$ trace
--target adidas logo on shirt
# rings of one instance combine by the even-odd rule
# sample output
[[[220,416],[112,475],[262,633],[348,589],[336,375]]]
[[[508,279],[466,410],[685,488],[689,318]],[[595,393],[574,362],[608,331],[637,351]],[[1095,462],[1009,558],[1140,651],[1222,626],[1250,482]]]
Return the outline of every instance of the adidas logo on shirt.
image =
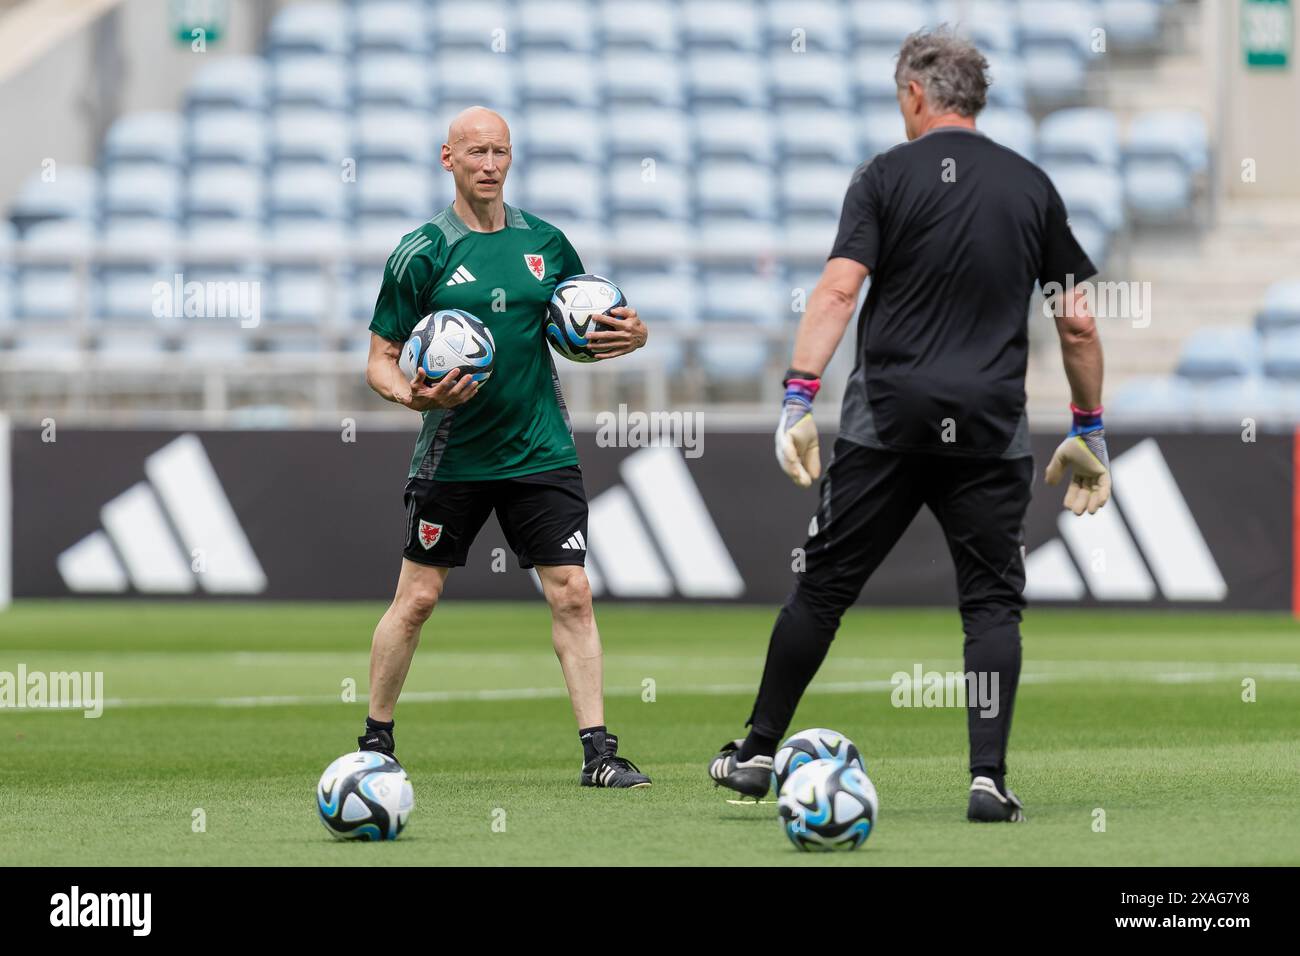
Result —
[[[573,550],[586,550],[585,540],[580,530],[570,536],[562,546],[562,549]]]
[[[452,278],[445,283],[446,286],[451,286],[476,281],[476,277],[463,265],[459,265],[453,274]]]

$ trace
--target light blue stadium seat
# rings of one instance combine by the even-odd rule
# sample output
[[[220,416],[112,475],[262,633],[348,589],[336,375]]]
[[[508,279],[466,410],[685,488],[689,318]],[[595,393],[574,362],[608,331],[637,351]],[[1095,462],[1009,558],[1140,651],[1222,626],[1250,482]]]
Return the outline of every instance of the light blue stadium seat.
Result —
[[[1160,376],[1130,379],[1119,387],[1106,403],[1106,417],[1111,424],[1138,425],[1190,425],[1196,411],[1196,389],[1190,381],[1176,376]]]
[[[1091,55],[1092,31],[1099,27],[1099,7],[1095,0],[1019,0],[1017,16],[1022,54],[1036,49],[1053,48],[1073,51],[1082,61]]]
[[[346,315],[345,283],[334,261],[325,257],[345,247],[350,237],[344,226],[337,222],[320,222],[289,221],[275,223],[269,238],[277,249],[305,257],[308,261],[281,264],[271,268],[269,286],[264,307],[268,318],[273,322],[311,325],[328,323]]]
[[[434,103],[430,86],[431,72],[427,58],[406,54],[385,53],[362,56],[355,61],[355,90],[357,106],[364,108],[387,107],[428,111]]]
[[[1071,229],[1077,241],[1093,263],[1099,269],[1103,269],[1110,253],[1112,232],[1091,212],[1085,211],[1072,216],[1070,221]]]
[[[753,327],[772,327],[780,325],[789,304],[789,292],[782,277],[775,275],[760,275],[751,270],[720,268],[704,268],[701,272],[700,316],[702,321],[737,323]]]
[[[342,4],[322,2],[300,2],[281,7],[272,20],[267,32],[267,47],[269,55],[277,58],[285,55],[320,54],[332,56],[346,56],[351,54],[353,45],[353,23],[350,9]]]
[[[652,179],[640,161],[624,160],[610,164],[606,177],[609,194],[610,212],[622,215],[627,214],[657,217],[663,219],[684,219],[689,215],[691,208],[690,181],[684,167],[668,163],[656,163]]]
[[[768,71],[763,61],[753,54],[721,51],[702,51],[689,54],[687,60],[687,73],[689,80],[691,100],[695,109],[703,107],[746,108],[767,108],[769,103]]]
[[[1178,162],[1191,174],[1203,173],[1208,164],[1208,137],[1205,121],[1199,112],[1188,110],[1157,110],[1137,114],[1130,123],[1124,153],[1125,161],[1142,160]]]
[[[517,105],[515,58],[488,52],[473,52],[458,50],[436,56],[434,63],[436,74],[435,86],[440,107],[452,112],[475,105],[481,105],[504,112],[512,111]]]
[[[21,234],[41,222],[64,219],[90,220],[95,214],[99,197],[99,178],[95,169],[67,163],[57,162],[40,172],[33,173],[23,182],[17,197],[11,205],[9,217]]]
[[[1102,22],[1107,32],[1108,45],[1115,50],[1136,50],[1151,49],[1158,46],[1161,34],[1161,0],[1103,0],[1101,7]]]
[[[1267,334],[1276,331],[1300,327],[1300,278],[1277,281],[1269,286],[1266,292],[1264,304],[1255,317],[1255,324],[1259,332]]]
[[[178,342],[178,353],[205,364],[213,361],[238,359],[251,351],[252,337],[237,322],[223,319],[203,320],[194,320],[194,325]]]
[[[1292,380],[1268,379],[1259,374],[1194,383],[1192,391],[1192,406],[1199,426],[1239,429],[1244,419],[1249,418],[1262,426],[1294,425],[1300,418],[1300,387]]]
[[[977,117],[977,127],[991,139],[1033,161],[1037,155],[1036,142],[1036,128],[1032,117],[1027,111],[1015,109],[989,106]]]
[[[101,214],[106,217],[136,217],[160,219],[177,219],[181,211],[181,175],[174,167],[139,164],[109,167],[103,175],[101,187]]]
[[[446,127],[434,127],[425,113],[390,109],[375,109],[356,113],[354,130],[355,148],[359,162],[402,162],[430,166],[436,161]]]
[[[1087,78],[1087,60],[1068,47],[1056,46],[1035,47],[1030,45],[1022,54],[1022,73],[1025,93],[1037,103],[1050,105],[1081,100],[1086,90]],[[1002,105],[1024,105],[1004,101]]]
[[[602,59],[603,88],[607,103],[611,105],[634,106],[679,107],[683,104],[683,82],[682,71],[676,58],[659,53],[637,53],[607,52]]]
[[[988,73],[990,80],[987,96],[988,106],[993,107],[1016,109],[1024,109],[1026,104],[1026,72],[1023,60],[1014,53],[989,53],[986,57],[989,63]]]
[[[191,118],[188,131],[188,149],[192,174],[195,167],[206,164],[230,164],[259,169],[265,165],[269,156],[269,137],[264,115],[255,111],[206,111]]]
[[[775,126],[784,162],[826,162],[855,166],[861,159],[858,140],[856,115],[851,111],[819,110],[800,110],[784,111],[777,116]]]
[[[852,3],[848,6],[854,43],[859,47],[868,47],[895,55],[906,36],[931,23],[932,10],[929,3],[909,0],[879,0],[879,2]]]
[[[274,63],[272,74],[273,95],[278,108],[299,107],[343,111],[351,106],[351,81],[349,61],[340,57],[317,55],[297,55],[278,59]]]
[[[1135,220],[1150,222],[1165,222],[1185,220],[1193,214],[1193,184],[1191,176],[1181,164],[1172,160],[1135,159],[1125,162],[1123,174],[1125,197],[1129,213]]]
[[[343,161],[355,155],[353,151],[351,123],[347,116],[330,111],[292,108],[277,111],[272,115],[271,126],[272,154],[276,163],[295,162],[314,162],[340,169]]]
[[[209,110],[265,110],[269,103],[270,69],[262,58],[254,56],[226,56],[218,58],[201,68],[190,80],[186,89],[187,115],[193,118],[196,114]]]
[[[183,279],[185,283],[219,284],[250,301],[255,289],[263,308],[266,294],[262,287],[268,274],[261,258],[262,247],[271,241],[259,223],[251,220],[222,219],[198,219],[190,222],[186,229],[184,250]],[[175,316],[197,327],[213,326],[224,335],[230,329],[238,330],[238,324],[229,311],[225,317]]]
[[[606,150],[618,145],[617,138],[611,135],[611,142],[606,144],[606,131],[617,122],[616,116],[603,115],[594,111],[559,107],[543,107],[527,110],[512,129],[512,138],[521,133],[519,138],[526,146],[514,145],[514,158],[519,161],[526,153],[527,161],[567,161],[585,163],[597,163],[612,154]]]
[[[1090,214],[1111,233],[1122,227],[1124,219],[1121,178],[1115,171],[1100,166],[1079,164],[1044,164],[1043,168],[1052,180],[1061,196],[1071,217]],[[1040,154],[1043,145],[1040,139]]]
[[[369,4],[355,18],[354,40],[356,52],[362,56],[373,54],[407,54],[425,57],[431,51],[430,26],[432,11],[420,0],[385,0],[380,2]]]
[[[690,132],[686,116],[678,110],[642,108],[638,109],[620,109],[607,114],[605,122],[608,129],[608,154],[618,158],[652,159],[658,162],[685,164],[692,159]],[[602,148],[601,138],[597,136],[596,147]]]
[[[153,321],[154,285],[160,282],[170,287],[174,276],[179,270],[179,231],[176,224],[167,220],[114,220],[104,228],[101,238],[107,259],[99,268],[92,312],[105,321]]]
[[[781,237],[790,248],[798,250],[805,255],[815,256],[818,261],[823,261],[830,251],[838,229],[839,215],[822,214],[787,214],[782,221]]]
[[[350,315],[353,321],[368,325],[373,316],[383,278],[383,264],[377,267],[357,267],[354,271],[349,290]],[[393,242],[394,248],[402,233],[398,233]],[[368,342],[369,336],[360,336],[361,339]]]
[[[936,23],[945,22],[956,26],[960,34],[967,37],[984,53],[1011,54],[1016,51],[1018,44],[1018,29],[1015,4],[1009,0],[941,0],[936,5],[933,19]]]
[[[1259,367],[1259,341],[1252,327],[1211,327],[1197,330],[1183,342],[1177,372],[1182,377],[1193,380],[1205,380],[1255,374]]]
[[[599,101],[599,64],[592,58],[556,52],[526,53],[521,59],[519,69],[519,85],[521,96],[527,108],[539,106],[558,106],[587,109],[595,108]]]
[[[763,219],[732,213],[701,213],[695,219],[695,235],[702,250],[723,250],[731,254],[757,257],[773,255],[782,235],[774,219]]]
[[[13,292],[13,249],[16,242],[17,233],[12,223],[5,219],[0,219],[0,327],[12,320],[14,311]]]
[[[77,275],[79,270],[72,257],[85,255],[93,248],[94,232],[89,221],[82,219],[62,219],[34,223],[23,233],[23,252],[41,255],[43,260],[26,262],[17,267],[15,275],[15,312],[19,320],[72,319],[76,317],[79,307]]]
[[[1061,109],[1046,117],[1038,129],[1038,152],[1043,164],[1091,163],[1110,169],[1118,169],[1120,156],[1120,142],[1118,122],[1112,111],[1096,108]]]
[[[681,47],[677,5],[671,0],[601,0],[599,5],[600,21],[605,49],[621,51],[651,51],[666,54],[675,52]]]
[[[858,53],[852,59],[853,85],[858,103],[871,107],[891,107],[897,110],[897,85],[895,81],[896,54],[879,50],[869,49]]]
[[[831,219],[839,215],[854,167],[840,164],[814,163],[801,163],[784,166],[779,174],[780,182],[781,204],[787,218],[794,216],[813,216]]]
[[[726,160],[742,160],[770,164],[776,160],[775,147],[778,136],[773,116],[765,110],[706,109],[693,111],[689,114],[691,118],[696,152],[701,161]]]
[[[115,120],[107,132],[101,158],[106,167],[134,163],[171,166],[179,166],[184,159],[183,146],[184,120],[179,113],[167,111],[144,111],[124,115]]]
[[[682,265],[659,270],[622,268],[619,272],[619,285],[627,299],[647,324],[654,324],[661,328],[670,324],[674,329],[688,328],[697,323],[695,282],[692,270]],[[656,361],[671,373],[684,364],[687,344],[670,329],[659,335],[652,334],[645,348],[625,358],[635,360],[628,367]]]
[[[1300,381],[1300,329],[1292,328],[1273,332],[1262,339],[1262,367],[1265,374],[1271,378],[1287,380],[1293,382]]]
[[[510,51],[511,35],[510,25],[515,23],[512,4],[495,0],[442,0],[434,10],[436,42],[435,47],[440,51],[453,50],[457,52],[471,50],[487,53],[491,52],[494,39],[503,39]],[[493,33],[502,30],[507,32],[503,35]]]
[[[864,159],[868,159],[897,145],[906,142],[906,131],[903,119],[897,107],[877,107],[864,110],[861,122],[861,127]]]
[[[520,48],[525,51],[547,50],[568,54],[590,54],[595,48],[597,19],[589,3],[578,0],[519,0],[513,23],[517,24],[516,32],[520,39]]]
[[[773,0],[768,4],[766,23],[769,45],[774,50],[791,51],[797,42],[806,51],[842,54],[847,50],[849,36],[848,23],[843,14],[843,5],[835,0]]]
[[[716,162],[698,170],[695,176],[697,210],[702,214],[731,215],[750,217],[757,219],[772,219],[776,209],[776,184],[773,174],[767,167],[758,164],[737,162]]]
[[[286,163],[279,165],[272,170],[268,185],[268,215],[272,220],[282,219],[344,220],[348,215],[348,197],[340,170],[319,164]]]
[[[260,171],[249,167],[214,167],[192,171],[186,183],[186,218],[192,223],[196,221],[229,219],[259,222],[264,216],[264,196],[263,179]]]
[[[778,48],[773,51],[767,62],[772,101],[778,108],[818,108],[846,110],[851,106],[851,78],[840,56],[834,54],[813,52],[796,53]]]
[[[126,330],[117,329],[100,332],[95,338],[96,362],[101,369],[112,370],[117,363],[132,367],[143,361],[160,359],[167,351],[164,339],[157,331],[140,329]]]
[[[600,169],[595,166],[568,163],[546,164],[531,164],[524,177],[525,195],[524,208],[548,221],[553,217],[570,217],[584,219],[597,219],[605,216],[605,206]]]
[[[443,198],[435,190],[432,175],[427,166],[408,164],[367,164],[360,172],[355,189],[356,196],[355,215],[359,218],[379,219],[390,218],[403,218],[413,225],[431,218],[438,205],[435,199]]]
[[[758,52],[762,44],[764,30],[759,6],[742,0],[693,0],[681,20],[683,43],[690,50]]]
[[[610,221],[611,230],[610,237],[614,247],[621,253],[628,253],[637,258],[646,257],[664,258],[678,256],[691,240],[692,224],[685,218],[672,218],[647,214],[626,213],[614,215]]]
[[[377,264],[360,266],[357,268],[373,268],[382,270],[387,257],[397,248],[403,237],[432,216],[439,207],[436,203],[430,208],[429,214],[414,218],[403,216],[366,217],[360,216],[356,219],[351,235],[359,250],[378,258]]]

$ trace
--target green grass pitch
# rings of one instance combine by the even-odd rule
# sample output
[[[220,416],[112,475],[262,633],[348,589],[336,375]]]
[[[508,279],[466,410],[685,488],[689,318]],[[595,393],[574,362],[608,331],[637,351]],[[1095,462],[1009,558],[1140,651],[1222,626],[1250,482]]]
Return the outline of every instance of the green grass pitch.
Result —
[[[0,671],[103,671],[108,705],[98,720],[74,711],[0,709],[0,864],[133,865],[741,864],[746,865],[1294,865],[1300,862],[1300,748],[1300,628],[1285,616],[1031,611],[1026,615],[1024,676],[1013,729],[1010,781],[1027,804],[1025,826],[981,826],[965,823],[965,716],[961,710],[894,708],[887,681],[898,670],[960,670],[961,636],[956,612],[853,610],[794,724],[839,728],[861,747],[882,802],[877,828],[861,852],[801,855],[785,840],[771,805],[731,806],[706,778],[706,762],[720,743],[742,732],[776,608],[600,606],[597,612],[606,649],[607,719],[627,754],[655,779],[651,790],[620,792],[579,788],[580,752],[543,605],[459,604],[450,599],[427,624],[397,717],[398,750],[415,784],[416,808],[404,836],[391,845],[332,841],[315,817],[312,786],[326,763],[351,748],[364,719],[368,646],[379,605],[216,605],[21,602],[0,615]],[[1254,680],[1256,701],[1242,701],[1244,679]],[[357,700],[343,701],[346,680],[356,681]]]

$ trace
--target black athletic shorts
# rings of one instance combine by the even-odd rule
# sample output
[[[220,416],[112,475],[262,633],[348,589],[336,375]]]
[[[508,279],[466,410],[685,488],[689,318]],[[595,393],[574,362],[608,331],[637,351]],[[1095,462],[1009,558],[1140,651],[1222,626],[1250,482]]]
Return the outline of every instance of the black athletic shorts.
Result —
[[[579,465],[574,465],[512,478],[480,481],[449,481],[409,478],[405,493],[407,524],[403,556],[416,563],[446,567],[464,567],[473,541],[493,509],[508,542],[522,567],[585,564],[588,506]]]

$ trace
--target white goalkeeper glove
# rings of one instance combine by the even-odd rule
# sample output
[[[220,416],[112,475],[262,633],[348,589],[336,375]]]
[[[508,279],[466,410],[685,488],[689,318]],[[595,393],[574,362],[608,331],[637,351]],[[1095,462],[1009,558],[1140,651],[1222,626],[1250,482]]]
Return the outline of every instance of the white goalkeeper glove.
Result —
[[[821,469],[818,434],[812,415],[812,404],[821,382],[817,376],[791,369],[787,373],[783,383],[786,389],[781,415],[775,435],[775,452],[780,467],[799,487],[807,488],[820,476]]]
[[[1109,462],[1100,407],[1091,411],[1080,409],[1071,404],[1075,422],[1067,437],[1056,449],[1046,469],[1045,477],[1048,484],[1055,485],[1061,481],[1067,467],[1073,469],[1073,475],[1064,498],[1064,507],[1076,515],[1095,514],[1109,500],[1111,487]]]

